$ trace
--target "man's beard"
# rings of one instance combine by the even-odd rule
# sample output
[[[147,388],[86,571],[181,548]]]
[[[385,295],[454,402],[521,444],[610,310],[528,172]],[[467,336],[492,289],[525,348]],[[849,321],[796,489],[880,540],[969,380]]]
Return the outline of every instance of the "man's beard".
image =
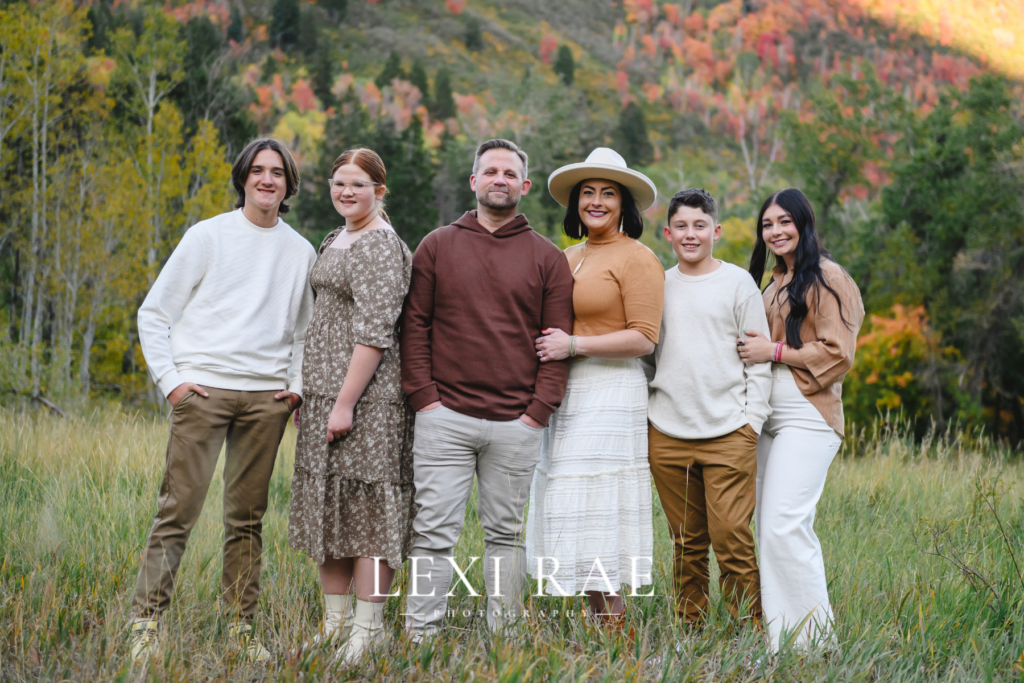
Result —
[[[492,197],[490,191],[485,189],[480,189],[477,193],[477,199],[480,204],[488,208],[496,210],[503,210],[517,206],[519,202],[520,196],[511,194],[511,191],[503,195],[495,192],[496,197]]]

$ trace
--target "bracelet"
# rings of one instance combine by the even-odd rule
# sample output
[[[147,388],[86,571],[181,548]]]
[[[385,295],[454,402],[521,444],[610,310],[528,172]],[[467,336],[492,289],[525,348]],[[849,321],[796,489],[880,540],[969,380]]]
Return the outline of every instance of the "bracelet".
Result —
[[[780,363],[782,359],[782,349],[784,345],[783,341],[776,342],[775,349],[773,355],[773,362]]]
[[[576,353],[577,338],[576,334],[569,337],[569,343],[568,352],[570,357],[575,357]]]

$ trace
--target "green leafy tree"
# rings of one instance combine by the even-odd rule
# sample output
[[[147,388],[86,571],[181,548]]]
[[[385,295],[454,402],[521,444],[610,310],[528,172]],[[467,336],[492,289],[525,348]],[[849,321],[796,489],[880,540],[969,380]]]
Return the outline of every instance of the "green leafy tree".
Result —
[[[649,138],[643,111],[635,101],[631,101],[621,112],[619,124],[615,136],[617,145],[627,164],[643,166],[652,163],[654,159],[654,150]]]
[[[321,19],[321,13],[314,7],[307,5],[301,9],[298,34],[298,46],[307,61],[313,61],[320,53],[320,30],[319,23]]]
[[[21,260],[20,275],[21,323],[18,339],[29,361],[31,396],[39,396],[44,387],[44,357],[46,309],[54,305],[49,282],[53,272],[52,253],[60,248],[54,240],[62,223],[59,212],[66,193],[60,175],[76,153],[69,146],[67,125],[85,112],[75,110],[74,92],[81,82],[85,60],[82,48],[88,34],[87,11],[66,0],[32,6],[17,2],[0,8],[0,64],[4,65],[0,79],[0,141],[9,147],[12,141],[3,140],[12,133],[23,135],[19,151],[24,160],[19,164],[26,179],[10,178],[21,186],[16,194],[5,186],[0,197],[5,213],[13,210]],[[11,227],[6,220],[0,230],[5,240],[11,237]],[[0,147],[0,163],[7,160]]]
[[[388,118],[380,120],[368,146],[381,156],[388,173],[388,194],[386,208],[391,224],[411,249],[415,249],[421,239],[437,225],[438,211],[434,203],[433,180],[436,171],[429,153],[424,146],[421,120],[415,116],[409,126],[399,133],[394,122]]]
[[[181,116],[176,106],[164,107],[164,101],[185,77],[184,60],[188,53],[188,44],[180,39],[177,21],[159,8],[148,8],[145,13],[144,30],[139,34],[127,27],[118,29],[111,44],[119,62],[116,75],[125,85],[130,97],[128,103],[132,111],[144,125],[144,136],[139,147],[139,166],[146,190],[144,201],[148,208],[146,262],[148,285],[152,285],[169,245],[171,223],[168,197],[174,197],[168,179],[175,176],[173,142],[166,137],[166,133],[155,130],[158,113],[164,111],[167,119]],[[168,128],[175,129],[175,125],[166,124]]]
[[[1001,416],[1004,411],[1012,415],[1014,441],[1024,439],[1024,419],[1019,401],[1024,394],[1024,293],[1024,174],[1020,170],[1024,149],[1024,123],[1015,113],[1010,87],[1003,79],[992,74],[974,78],[967,93],[945,93],[928,116],[909,128],[896,153],[891,184],[883,190],[882,209],[888,233],[874,239],[884,252],[897,246],[894,238],[912,246],[902,251],[904,257],[874,275],[886,285],[874,287],[881,303],[885,294],[925,305],[933,325],[962,355],[967,366],[961,376],[972,399],[991,410],[994,434],[1002,434]]]
[[[472,15],[468,15],[465,22],[465,28],[464,41],[467,49],[474,52],[482,50],[484,45],[481,22],[477,16]]]
[[[210,68],[221,54],[222,41],[220,32],[206,16],[195,16],[181,26],[179,34],[186,46],[182,81],[175,87],[170,96],[176,102],[184,117],[188,128],[194,128],[199,118],[208,118],[206,114],[210,104],[208,97],[211,93],[211,85],[218,87],[221,83],[211,84]]]
[[[335,106],[335,97],[332,91],[334,80],[334,56],[330,49],[324,48],[317,52],[314,59],[311,83],[313,90],[325,109]]]
[[[437,119],[444,120],[450,118],[455,117],[457,112],[452,90],[450,73],[447,69],[443,68],[438,71],[435,80],[435,88],[432,114]]]
[[[575,63],[571,48],[566,45],[561,45],[558,49],[553,67],[554,72],[559,75],[566,86],[572,86],[574,82]]]
[[[275,0],[272,8],[271,19],[271,26],[273,43],[282,48],[295,45],[299,37],[300,9],[298,0]]]
[[[272,82],[274,75],[278,73],[279,67],[277,60],[273,54],[267,54],[263,60],[260,69],[260,82],[266,84]]]
[[[461,139],[451,135],[446,129],[442,135],[438,157],[439,163],[433,184],[434,194],[433,204],[437,207],[439,224],[450,224],[468,210],[475,208],[476,197],[469,184],[475,150],[475,142],[464,137]]]
[[[244,40],[244,27],[242,17],[237,5],[232,5],[230,17],[230,23],[228,27],[226,37],[230,40],[240,43]]]
[[[119,17],[123,22],[123,16],[117,17],[112,13],[109,0],[99,0],[90,4],[87,15],[87,20],[92,28],[92,32],[88,40],[87,47],[90,52],[97,52],[109,48],[109,34],[119,27]]]
[[[112,52],[118,60],[118,68],[114,79],[127,90],[128,107],[144,126],[147,135],[152,134],[154,118],[159,105],[185,77],[184,63],[188,50],[188,44],[180,38],[178,21],[158,8],[149,8],[142,13],[143,23],[140,31],[136,32],[135,27],[123,27],[117,30],[112,41]]]
[[[230,54],[224,51],[220,30],[204,15],[192,18],[181,27],[180,34],[187,47],[184,61],[183,78],[170,94],[170,98],[176,103],[184,118],[186,129],[190,135],[196,131],[201,120],[209,120],[219,129],[221,139],[230,151],[236,151],[259,132],[248,110],[249,97],[246,90],[233,80],[235,63]]]
[[[419,89],[422,95],[422,103],[429,107],[429,86],[427,74],[421,62],[417,59],[413,64],[409,76],[409,81]]]
[[[317,4],[328,11],[334,21],[337,22],[344,20],[347,14],[348,4],[348,0],[323,0]]]
[[[404,79],[406,76],[401,64],[401,58],[398,52],[393,50],[390,54],[381,73],[375,78],[375,83],[379,89],[390,85],[393,79]]]

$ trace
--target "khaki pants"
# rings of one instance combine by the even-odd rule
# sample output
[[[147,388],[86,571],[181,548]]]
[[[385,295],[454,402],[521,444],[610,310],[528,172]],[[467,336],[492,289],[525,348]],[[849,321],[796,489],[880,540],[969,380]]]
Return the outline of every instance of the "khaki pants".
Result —
[[[416,414],[413,454],[416,501],[421,507],[414,521],[415,536],[410,556],[410,591],[406,611],[406,629],[412,635],[429,634],[437,630],[446,615],[447,598],[454,571],[449,561],[461,533],[475,474],[478,488],[478,518],[485,534],[484,571],[487,600],[487,623],[493,631],[520,615],[526,578],[523,533],[524,512],[536,466],[539,461],[542,430],[530,427],[518,419],[510,421],[493,421],[467,416],[444,407]],[[462,571],[466,571],[470,559],[468,553],[456,558]],[[413,566],[418,574],[417,595],[411,595]]]
[[[191,531],[202,510],[222,445],[227,439],[223,500],[225,535],[223,551],[222,598],[226,613],[250,620],[257,607],[262,552],[261,521],[267,507],[269,486],[278,450],[291,410],[287,400],[274,400],[275,391],[246,392],[204,387],[209,394],[208,399],[189,391],[172,410],[165,470],[158,501],[158,509],[144,555],[133,602],[133,611],[137,617],[156,617],[169,606],[176,576]]]
[[[691,625],[702,621],[708,605],[709,579],[709,547],[713,547],[721,571],[720,582],[721,591],[733,616],[738,618],[740,602],[745,599],[752,617],[759,620],[761,616],[760,583],[754,540],[750,525],[755,507],[755,484],[758,434],[748,425],[722,437],[700,440],[680,440],[666,435],[649,425],[649,458],[652,473],[674,542],[674,566],[678,613]]]

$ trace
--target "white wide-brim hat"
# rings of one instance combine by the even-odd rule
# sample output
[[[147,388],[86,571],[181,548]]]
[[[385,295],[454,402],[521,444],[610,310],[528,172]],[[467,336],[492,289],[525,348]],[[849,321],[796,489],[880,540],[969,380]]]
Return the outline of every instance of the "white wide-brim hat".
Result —
[[[605,147],[598,147],[593,150],[584,162],[566,165],[554,171],[548,178],[548,188],[551,195],[560,205],[567,206],[573,188],[580,182],[587,179],[601,179],[612,180],[629,189],[642,213],[654,204],[657,194],[656,186],[648,177],[641,173],[629,169],[623,157],[613,150]]]

